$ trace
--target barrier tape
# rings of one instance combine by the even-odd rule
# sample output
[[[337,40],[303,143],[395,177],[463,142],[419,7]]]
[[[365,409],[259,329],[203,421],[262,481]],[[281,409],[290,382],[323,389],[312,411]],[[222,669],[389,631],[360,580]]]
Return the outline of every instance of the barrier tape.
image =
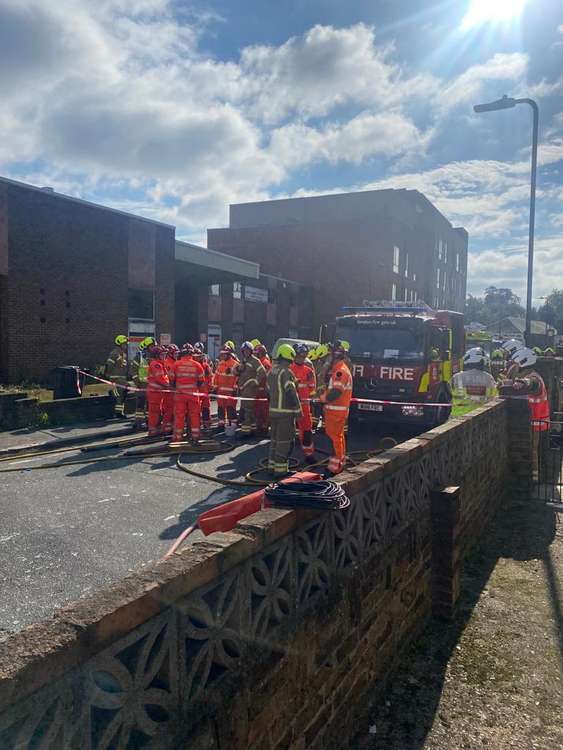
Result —
[[[351,401],[355,403],[364,403],[384,405],[410,406],[417,407],[452,407],[452,402],[439,403],[431,402],[400,402],[388,400],[367,399],[352,397]],[[226,399],[230,398],[242,401],[269,401],[268,397],[245,397],[238,395],[230,395],[201,392],[194,392],[192,393],[185,393],[185,395],[218,399]],[[125,385],[95,376],[89,373],[79,370],[79,372],[94,380],[112,387],[125,389],[130,392],[145,393],[149,388],[141,388],[134,386]],[[155,389],[162,393],[183,393],[174,389]],[[308,399],[307,402],[312,403],[324,403],[317,399]]]

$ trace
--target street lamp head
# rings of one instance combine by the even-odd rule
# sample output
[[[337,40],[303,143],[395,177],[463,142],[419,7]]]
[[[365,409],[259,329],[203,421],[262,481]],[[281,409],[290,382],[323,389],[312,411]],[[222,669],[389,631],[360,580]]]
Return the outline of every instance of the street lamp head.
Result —
[[[500,99],[492,102],[481,104],[475,105],[473,108],[475,113],[480,113],[484,112],[501,110],[515,107],[517,102],[514,98],[505,95]]]

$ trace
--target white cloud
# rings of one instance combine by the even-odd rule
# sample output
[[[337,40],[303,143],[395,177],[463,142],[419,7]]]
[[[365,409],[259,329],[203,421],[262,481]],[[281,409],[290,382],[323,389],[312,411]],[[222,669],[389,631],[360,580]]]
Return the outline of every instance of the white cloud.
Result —
[[[273,131],[271,139],[270,150],[278,162],[286,167],[301,166],[316,160],[323,160],[333,164],[342,161],[358,164],[373,156],[396,156],[416,147],[421,151],[427,138],[421,134],[412,121],[397,113],[373,114],[363,113],[341,125],[331,124],[318,129],[302,124],[291,124]]]
[[[477,103],[478,98],[482,91],[485,83],[489,81],[516,81],[526,74],[528,62],[528,55],[521,53],[498,53],[484,63],[472,66],[446,86],[442,91],[439,99],[442,109],[448,110],[467,102]]]
[[[226,222],[229,202],[264,199],[298,169],[317,162],[359,165],[370,159],[392,160],[395,169],[415,164],[409,172],[376,182],[371,187],[417,187],[455,223],[466,225],[474,237],[503,238],[526,219],[519,207],[524,200],[529,164],[474,161],[456,162],[422,172],[413,171],[432,145],[438,124],[450,123],[448,111],[485,93],[488,82],[513,81],[517,86],[526,74],[527,58],[524,54],[497,54],[485,63],[471,67],[448,84],[429,74],[411,75],[397,63],[394,48],[380,45],[373,28],[359,23],[344,29],[318,25],[278,46],[259,45],[242,49],[238,60],[223,62],[201,53],[200,40],[206,23],[218,20],[206,12],[184,9],[179,17],[171,0],[56,0],[0,0],[0,129],[0,160],[6,173],[22,177],[21,167],[12,167],[13,162],[42,162],[41,171],[32,165],[26,178],[37,184],[50,184],[64,192],[91,197],[180,226],[179,232],[193,237],[207,226]],[[541,164],[552,164],[561,159],[561,141],[554,137],[540,149]],[[423,126],[413,114],[424,96]],[[126,197],[128,188],[135,190],[135,200]]]

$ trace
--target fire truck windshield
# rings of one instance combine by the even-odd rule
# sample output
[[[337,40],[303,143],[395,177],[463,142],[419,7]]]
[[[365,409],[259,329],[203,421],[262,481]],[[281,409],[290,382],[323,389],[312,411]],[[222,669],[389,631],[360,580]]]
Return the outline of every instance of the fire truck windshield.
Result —
[[[379,360],[423,360],[424,354],[423,334],[404,328],[381,328],[377,327],[361,328],[354,326],[339,326],[337,330],[337,337],[349,341],[351,348],[352,357],[356,356]]]

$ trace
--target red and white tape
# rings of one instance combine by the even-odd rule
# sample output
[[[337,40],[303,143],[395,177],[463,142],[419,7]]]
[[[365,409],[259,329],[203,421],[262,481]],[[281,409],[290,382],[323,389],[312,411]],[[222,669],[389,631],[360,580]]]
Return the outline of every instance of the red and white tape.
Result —
[[[350,400],[355,403],[360,403],[396,406],[431,407],[451,407],[452,403],[418,402],[411,402],[371,399],[366,399],[354,397]],[[233,398],[242,401],[268,401],[268,397],[246,397],[235,395],[229,396],[224,394],[220,394],[201,392],[185,393],[185,395],[201,397],[207,397],[217,399],[222,399]],[[79,372],[84,375],[99,382],[115,388],[120,388],[128,390],[130,392],[144,393],[149,389],[133,386],[125,385],[102,378],[80,370]],[[169,389],[163,388],[157,390],[162,393],[177,393],[176,389]],[[319,403],[320,399],[309,399],[309,403]]]

